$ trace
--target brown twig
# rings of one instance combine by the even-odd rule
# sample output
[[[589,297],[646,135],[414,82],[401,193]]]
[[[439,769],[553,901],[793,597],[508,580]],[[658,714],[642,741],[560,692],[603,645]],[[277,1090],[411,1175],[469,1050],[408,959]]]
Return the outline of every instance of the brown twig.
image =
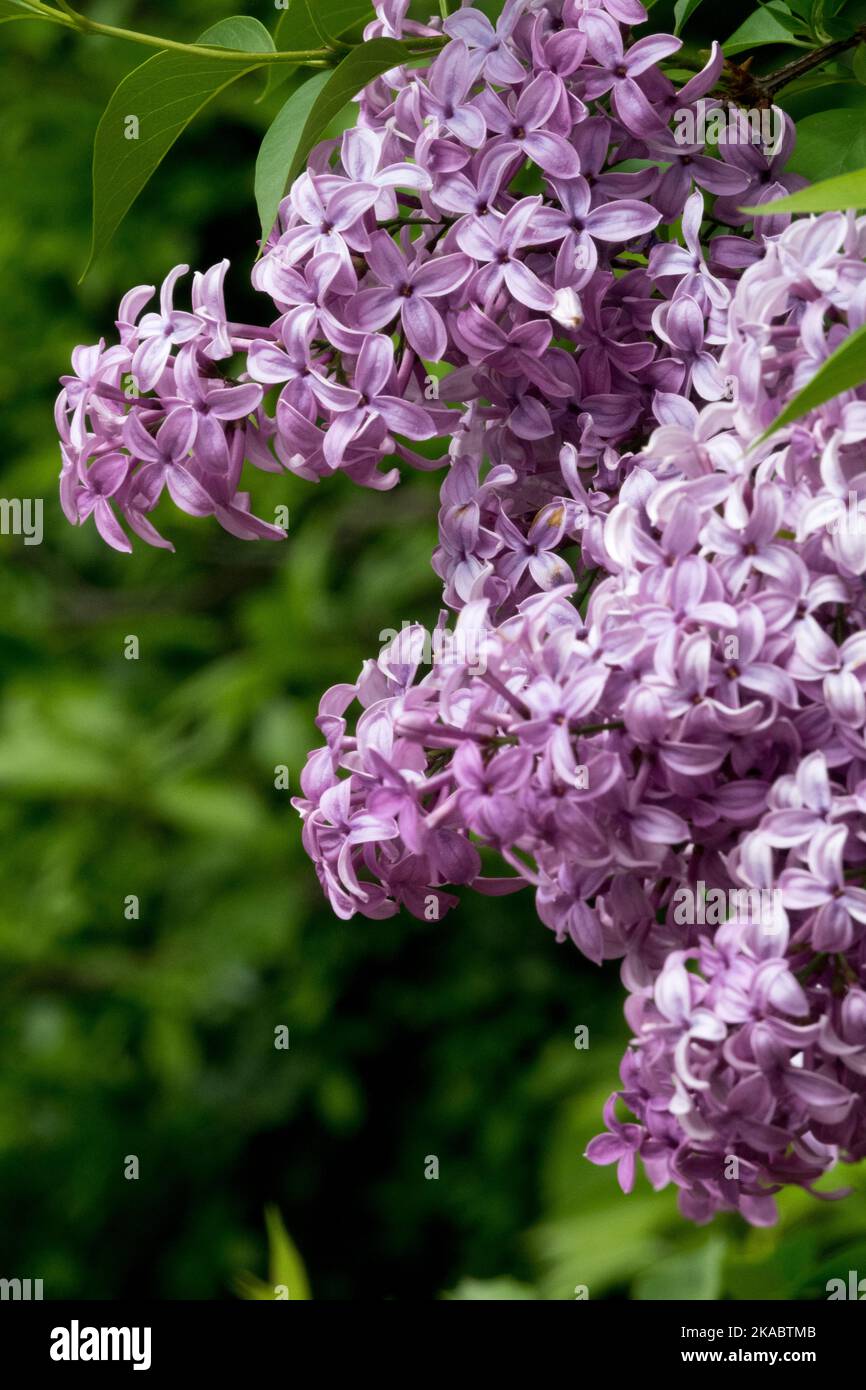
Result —
[[[743,105],[760,109],[772,105],[777,92],[815,68],[866,41],[866,26],[860,26],[854,33],[845,39],[833,41],[795,59],[773,72],[762,76],[751,72],[752,56],[740,64],[727,60],[724,81],[728,94]]]

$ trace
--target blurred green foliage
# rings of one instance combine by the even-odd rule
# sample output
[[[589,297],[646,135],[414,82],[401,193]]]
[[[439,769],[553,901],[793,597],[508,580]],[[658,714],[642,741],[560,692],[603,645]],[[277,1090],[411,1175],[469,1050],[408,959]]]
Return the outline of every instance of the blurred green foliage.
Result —
[[[156,282],[179,260],[201,267],[229,254],[235,318],[256,318],[248,276],[257,234],[251,175],[258,142],[287,89],[255,106],[262,79],[240,82],[181,140],[83,287],[75,287],[89,248],[89,150],[101,107],[141,51],[24,22],[0,27],[5,114],[0,126],[0,297],[2,304],[3,496],[45,498],[45,543],[0,538],[0,1193],[0,1275],[43,1278],[46,1296],[232,1298],[240,1271],[267,1269],[264,1206],[274,1203],[303,1258],[315,1299],[570,1298],[585,1284],[592,1297],[821,1297],[825,1279],[866,1265],[866,1193],[840,1206],[789,1193],[778,1231],[749,1232],[735,1219],[698,1232],[678,1219],[672,1194],[619,1194],[614,1175],[582,1160],[626,1039],[616,967],[598,972],[539,925],[528,893],[500,901],[471,898],[443,923],[336,921],[322,902],[286,792],[274,790],[274,767],[287,764],[296,790],[321,689],[354,674],[384,628],[435,617],[439,588],[428,563],[435,536],[436,478],[414,477],[391,496],[364,495],[338,479],[324,488],[258,474],[253,483],[257,511],[290,505],[290,538],[284,546],[246,545],[175,512],[161,520],[179,552],[111,553],[90,528],[70,529],[55,500],[59,455],[50,411],[71,347],[109,331],[118,298],[134,282]],[[237,8],[230,0],[95,0],[89,11],[102,20],[188,37]],[[271,1213],[271,1258],[298,1262]],[[590,1050],[574,1049],[576,1025],[590,1027]],[[139,1156],[139,1180],[124,1178],[125,1159]],[[427,1156],[439,1157],[439,1180],[424,1178]],[[139,660],[124,659],[129,634],[139,637]],[[291,1030],[288,1051],[273,1046],[277,1027]],[[256,2],[249,11],[272,22],[271,5]],[[140,900],[137,920],[123,911],[130,894]]]

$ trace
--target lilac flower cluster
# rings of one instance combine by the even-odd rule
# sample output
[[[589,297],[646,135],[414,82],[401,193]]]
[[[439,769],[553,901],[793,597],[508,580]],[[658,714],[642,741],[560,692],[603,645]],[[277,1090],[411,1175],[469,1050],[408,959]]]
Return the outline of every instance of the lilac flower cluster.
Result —
[[[866,319],[866,222],[835,214],[793,223],[778,215],[749,228],[740,205],[774,199],[796,184],[784,170],[795,132],[781,112],[782,141],[771,155],[728,136],[713,153],[677,142],[669,125],[677,114],[714,103],[721,50],[678,88],[660,67],[680,46],[667,34],[632,40],[627,30],[647,17],[638,0],[508,0],[496,25],[466,4],[444,23],[448,41],[427,69],[394,69],[363,91],[357,126],[317,148],[285,200],[252,277],[278,313],[267,329],[226,320],[222,265],[193,280],[191,313],[173,309],[174,271],[163,286],[160,313],[143,313],[151,289],[134,289],[120,307],[118,346],[78,349],[59,401],[63,505],[72,522],[93,521],[111,546],[130,548],[119,518],[147,543],[166,545],[147,518],[161,495],[247,539],[282,534],[252,513],[240,480],[243,462],[316,481],[340,469],[365,488],[394,487],[400,466],[444,469],[434,565],[456,628],[426,671],[427,633],[408,626],[351,682],[324,695],[317,720],[325,744],[310,755],[296,804],[320,882],[337,915],[442,917],[464,886],[495,895],[532,887],[540,920],[596,963],[619,958],[633,1037],[590,1160],[615,1163],[627,1189],[639,1156],[655,1186],[676,1183],[683,1213],[700,1222],[729,1209],[758,1224],[774,1219],[773,1193],[787,1182],[810,1186],[838,1160],[866,1156],[862,1078],[866,1073],[866,604],[866,398],[852,391],[765,440],[762,434],[830,352]],[[769,897],[771,912],[713,922],[699,903],[712,891]],[[441,32],[406,20],[407,0],[381,0],[367,36]],[[697,906],[685,917],[675,906],[684,886]],[[438,457],[417,443],[447,437]]]
[[[636,1117],[624,1124],[608,1106],[609,1132],[589,1147],[593,1162],[617,1161],[626,1187],[638,1154],[654,1182],[678,1184],[684,1213],[698,1221],[730,1208],[757,1222],[773,1219],[772,1193],[785,1181],[809,1185],[838,1159],[864,1156],[862,983],[866,978],[866,627],[862,446],[866,402],[850,392],[761,443],[762,433],[827,352],[863,320],[866,222],[832,214],[789,226],[744,273],[729,305],[727,338],[716,364],[733,397],[698,406],[681,394],[658,390],[653,406],[660,422],[609,503],[578,499],[579,454],[566,443],[559,466],[572,491],[544,507],[534,522],[552,541],[521,561],[536,590],[502,618],[496,576],[472,580],[446,657],[417,679],[422,633],[409,627],[351,684],[327,693],[318,720],[327,745],[312,755],[301,784],[305,842],[336,912],[384,917],[399,907],[433,918],[453,905],[456,884],[496,893],[531,884],[541,921],[596,962],[621,957],[634,1038],[624,1063],[621,1098]],[[753,893],[772,907],[714,927],[699,910],[684,919],[674,906],[683,884],[698,898],[706,889]],[[553,574],[571,508],[586,507],[580,580]],[[469,468],[462,456],[452,473],[449,505],[462,506]],[[481,851],[496,852],[511,876],[489,878],[481,871]],[[520,568],[516,548],[500,574],[511,583]],[[364,710],[351,731],[344,714],[356,698]]]
[[[116,550],[131,551],[131,543],[118,518],[118,511],[132,531],[151,546],[174,549],[148,518],[166,490],[178,508],[194,516],[214,516],[226,530],[243,539],[283,539],[285,531],[251,514],[249,495],[238,488],[245,458],[267,471],[280,471],[267,445],[273,427],[262,409],[263,387],[251,381],[233,381],[222,368],[234,354],[249,345],[247,328],[227,322],[222,288],[228,265],[225,261],[203,274],[195,273],[192,285],[192,313],[173,308],[176,283],[189,267],[177,266],[162,284],[158,311],[143,312],[155,292],[152,286],[136,286],[121,301],[117,323],[120,343],[106,349],[105,342],[73,351],[73,375],[64,377],[56,411],[63,463],[60,482],[61,506],[72,525],[92,517],[101,537]]]
[[[583,0],[509,0],[495,29],[480,12],[465,6],[444,23],[448,41],[427,70],[394,69],[363,91],[357,126],[317,147],[287,196],[252,276],[277,313],[265,327],[228,322],[223,297],[225,262],[194,278],[190,313],[172,307],[179,266],[162,287],[159,312],[143,312],[152,291],[140,286],[125,296],[118,317],[119,346],[78,349],[58,403],[64,508],[73,524],[90,518],[115,549],[131,548],[120,520],[149,544],[166,545],[148,518],[165,489],[181,510],[215,519],[242,538],[278,538],[282,532],[252,515],[240,479],[243,463],[317,480],[340,468],[365,487],[391,488],[400,478],[396,462],[429,469],[449,462],[419,454],[414,442],[470,432],[476,455],[515,472],[507,502],[496,496],[500,526],[446,527],[438,562],[453,593],[465,594],[465,575],[455,587],[449,549],[467,553],[464,568],[500,570],[551,490],[562,491],[558,461],[563,443],[573,443],[601,489],[617,487],[617,451],[647,436],[656,389],[715,397],[722,389],[711,365],[734,272],[709,272],[699,245],[703,189],[735,203],[766,166],[762,195],[781,190],[770,162],[756,151],[747,170],[736,147],[720,145],[721,159],[675,144],[667,123],[674,113],[704,103],[722,71],[721,49],[678,92],[656,65],[681,47],[671,35],[648,36],[624,50],[621,26],[647,17],[637,0],[587,6]],[[369,35],[404,33],[404,0],[382,0]],[[682,247],[671,226],[686,209]]]

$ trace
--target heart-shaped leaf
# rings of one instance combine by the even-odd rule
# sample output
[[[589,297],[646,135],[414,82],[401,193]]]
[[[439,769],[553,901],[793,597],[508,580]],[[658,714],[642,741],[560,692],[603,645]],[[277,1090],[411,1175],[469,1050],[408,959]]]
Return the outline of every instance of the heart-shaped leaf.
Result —
[[[196,43],[215,47],[213,57],[169,51],[158,53],[128,74],[115,90],[101,118],[95,136],[93,162],[93,229],[90,255],[82,280],[99,254],[105,249],[124,217],[169,150],[190,122],[219,92],[262,64],[251,59],[249,67],[235,58],[230,64],[219,56],[219,47],[259,55],[275,50],[271,36],[259,21],[248,16],[233,16],[214,25],[202,34]]]

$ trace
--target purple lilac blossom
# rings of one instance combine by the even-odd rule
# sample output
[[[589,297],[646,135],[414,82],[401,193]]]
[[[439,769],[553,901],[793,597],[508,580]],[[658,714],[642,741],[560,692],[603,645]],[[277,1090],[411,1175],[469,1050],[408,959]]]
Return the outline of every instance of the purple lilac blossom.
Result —
[[[619,959],[631,1040],[589,1160],[614,1164],[627,1192],[640,1159],[653,1187],[675,1184],[684,1216],[701,1223],[729,1210],[760,1226],[775,1220],[774,1195],[787,1183],[811,1188],[838,1161],[866,1158],[866,398],[852,390],[763,441],[760,436],[837,345],[866,321],[866,220],[838,214],[749,225],[740,207],[799,186],[785,168],[796,134],[788,117],[772,153],[728,135],[715,156],[675,141],[670,122],[709,99],[721,73],[721,50],[679,90],[663,69],[678,39],[625,33],[647,17],[639,0],[509,0],[496,23],[466,4],[444,24],[448,42],[427,69],[386,73],[362,93],[356,127],[313,150],[256,262],[252,281],[272,306],[261,328],[227,319],[224,261],[193,279],[190,312],[174,307],[180,266],[165,279],[158,312],[145,312],[153,289],[132,289],[118,309],[118,345],[77,348],[57,406],[63,508],[74,525],[90,519],[109,546],[169,545],[148,518],[162,496],[246,539],[280,537],[240,489],[243,463],[316,481],[339,469],[364,488],[391,489],[405,466],[443,469],[435,568],[454,629],[429,668],[422,663],[429,636],[414,624],[319,704],[320,746],[309,757],[295,804],[322,888],[339,917],[443,916],[469,887],[488,895],[531,890],[541,922],[596,964]],[[407,21],[408,0],[379,0],[366,37],[441,33],[440,23]],[[704,907],[712,894],[750,904],[714,920]],[[436,459],[411,445],[441,439]]]
[[[187,404],[198,420],[186,460],[164,476],[169,497],[183,510],[215,518],[246,538],[280,538],[284,532],[255,515],[240,479],[243,465],[319,478],[339,467],[362,486],[387,489],[400,480],[397,466],[449,467],[447,446],[478,399],[487,400],[476,439],[483,460],[515,469],[514,487],[503,509],[527,535],[536,510],[562,488],[558,460],[564,443],[579,449],[582,476],[603,492],[617,485],[613,456],[646,439],[653,424],[652,391],[716,393],[718,386],[708,359],[720,349],[719,320],[738,273],[705,264],[698,249],[703,203],[691,183],[725,194],[735,224],[739,191],[776,187],[794,135],[786,128],[783,154],[722,150],[723,160],[679,148],[666,174],[656,163],[673,139],[668,122],[683,109],[696,109],[719,76],[720,54],[678,92],[658,66],[680,43],[665,34],[626,42],[623,29],[647,17],[637,0],[599,4],[560,0],[509,0],[496,23],[466,4],[444,24],[446,44],[426,70],[393,69],[362,92],[356,127],[317,147],[287,195],[253,272],[253,282],[273,307],[261,326],[231,322],[226,312],[226,261],[193,276],[190,310],[180,305],[184,266],[170,271],[153,311],[148,286],[131,290],[118,311],[119,345],[77,349],[57,407],[64,461],[62,495],[71,522],[93,518],[104,539],[119,550],[132,548],[124,525],[150,544],[167,545],[148,519],[162,495],[149,460],[131,453],[125,422],[131,415],[154,437],[169,413]],[[404,0],[381,0],[366,35],[437,34],[442,24],[408,22]],[[703,313],[670,309],[672,332],[653,314],[685,293]],[[682,246],[659,228],[682,214],[691,193]],[[429,366],[446,366],[441,403],[431,397]],[[412,442],[440,438],[438,458],[420,457]],[[617,170],[624,156],[645,161],[638,173]],[[180,466],[197,484],[183,492],[174,484]],[[382,338],[393,343],[393,362],[386,372]],[[534,173],[535,191],[524,191],[527,160]]]
[[[541,921],[595,962],[619,958],[633,1036],[603,1134],[587,1150],[593,1163],[615,1162],[627,1190],[640,1157],[653,1185],[676,1184],[683,1214],[700,1223],[727,1209],[758,1225],[775,1220],[774,1194],[788,1182],[809,1188],[838,1161],[866,1157],[864,982],[866,970],[866,504],[862,456],[866,406],[853,391],[755,444],[803,381],[803,365],[860,325],[866,300],[866,220],[828,214],[793,224],[744,272],[729,301],[727,338],[715,363],[731,397],[702,403],[665,390],[654,393],[657,425],[610,497],[585,487],[576,445],[561,448],[562,496],[547,496],[525,538],[506,512],[515,472],[479,469],[475,445],[485,423],[471,418],[454,442],[441,519],[446,600],[460,609],[447,657],[422,670],[418,637],[404,634],[348,684],[325,695],[318,722],[327,744],[311,756],[296,804],[322,885],[340,916],[446,912],[463,886],[492,894],[531,888]],[[328,807],[335,787],[349,783],[352,815],[389,815],[389,834],[361,843],[337,832]],[[746,895],[747,916],[677,913],[677,889],[685,885],[694,894]],[[481,873],[481,847],[499,855],[502,874]],[[570,566],[560,550],[571,541],[582,554]]]

